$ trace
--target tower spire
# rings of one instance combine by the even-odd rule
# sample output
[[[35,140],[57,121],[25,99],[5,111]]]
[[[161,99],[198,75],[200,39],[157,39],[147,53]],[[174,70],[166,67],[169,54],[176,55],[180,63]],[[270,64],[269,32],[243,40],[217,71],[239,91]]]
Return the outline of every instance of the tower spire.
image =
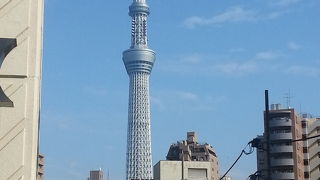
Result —
[[[129,14],[132,18],[131,38],[131,48],[146,48],[148,47],[147,42],[148,44],[147,31],[147,20],[149,13],[149,8],[147,4],[146,5],[146,0],[133,0],[133,2],[129,8]]]

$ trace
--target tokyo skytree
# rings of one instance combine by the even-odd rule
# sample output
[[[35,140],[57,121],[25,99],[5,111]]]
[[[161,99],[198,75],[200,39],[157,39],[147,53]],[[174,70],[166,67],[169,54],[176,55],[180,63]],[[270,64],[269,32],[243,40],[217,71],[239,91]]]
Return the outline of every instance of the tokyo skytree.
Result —
[[[155,61],[155,52],[148,48],[147,27],[147,20],[149,13],[149,8],[145,0],[133,0],[133,2],[129,8],[129,14],[132,18],[131,41],[131,47],[127,50],[123,52],[123,61],[130,79],[129,88],[128,124],[127,140],[126,169],[126,180],[149,180],[153,179],[152,168],[151,140],[150,117],[149,81],[150,74]]]

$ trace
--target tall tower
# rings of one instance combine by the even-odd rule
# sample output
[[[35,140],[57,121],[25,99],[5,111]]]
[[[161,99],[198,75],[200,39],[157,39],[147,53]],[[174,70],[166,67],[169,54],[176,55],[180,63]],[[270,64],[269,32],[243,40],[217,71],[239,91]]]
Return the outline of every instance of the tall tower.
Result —
[[[132,18],[131,45],[130,49],[123,52],[123,61],[130,79],[129,92],[128,122],[127,149],[126,180],[149,180],[153,179],[152,170],[151,142],[150,119],[150,110],[149,87],[149,78],[155,59],[155,52],[148,48],[147,27],[147,20],[149,13],[149,8],[145,0],[133,0],[133,2],[129,8],[129,14]]]

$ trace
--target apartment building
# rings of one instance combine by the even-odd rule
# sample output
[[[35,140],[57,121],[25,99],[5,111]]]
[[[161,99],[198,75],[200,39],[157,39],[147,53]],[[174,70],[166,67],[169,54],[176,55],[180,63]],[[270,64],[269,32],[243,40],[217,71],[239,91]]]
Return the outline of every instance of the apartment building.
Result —
[[[300,116],[296,113],[294,109],[290,108],[282,109],[280,104],[273,104],[269,112],[269,116],[268,120],[264,117],[265,125],[267,120],[269,123],[269,129],[265,128],[264,135],[259,137],[264,144],[266,144],[267,135],[270,139],[270,157],[268,157],[265,146],[257,151],[257,167],[261,174],[261,179],[268,179],[267,174],[268,167],[267,164],[268,158],[270,159],[270,163],[271,179],[276,180],[280,179],[291,180],[304,180],[304,173],[305,171],[304,166],[303,141],[292,142],[293,140],[302,138],[302,129],[301,120]]]

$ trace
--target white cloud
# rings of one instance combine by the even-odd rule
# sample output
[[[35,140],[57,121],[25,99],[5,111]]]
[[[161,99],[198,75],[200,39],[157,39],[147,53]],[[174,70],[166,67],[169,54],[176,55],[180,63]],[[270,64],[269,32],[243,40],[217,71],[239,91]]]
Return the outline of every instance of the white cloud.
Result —
[[[219,14],[215,15],[211,17],[207,17],[193,16],[186,19],[183,23],[184,26],[188,28],[194,28],[198,26],[213,25],[221,26],[222,24],[231,23],[257,22],[258,21],[271,20],[276,19],[286,14],[294,12],[291,8],[286,8],[287,6],[298,2],[302,0],[276,0],[270,4],[273,6],[282,6],[285,8],[278,8],[275,10],[269,8],[267,11],[256,9],[246,9],[240,6],[237,6],[229,8],[223,12]]]
[[[304,66],[294,65],[292,66],[290,66],[286,71],[287,73],[294,74],[304,75],[313,77],[317,77],[320,76],[320,68],[312,67],[308,66]]]
[[[263,52],[258,52],[255,57],[256,59],[261,60],[271,60],[276,58],[279,57],[279,54],[276,53],[272,51],[265,51]]]
[[[236,23],[252,21],[256,20],[257,16],[256,12],[255,12],[251,10],[247,10],[241,7],[232,7],[224,12],[210,18],[199,17],[197,16],[191,17],[187,19],[184,21],[184,25],[189,28],[193,28],[198,25],[210,25],[214,24],[231,23]]]
[[[202,60],[202,59],[201,55],[197,54],[190,54],[192,55],[182,57],[181,60],[183,63],[197,64],[201,62]]]
[[[181,99],[186,100],[198,100],[198,95],[190,92],[177,92],[177,94]]]
[[[274,0],[272,3],[272,5],[277,6],[287,6],[295,4],[301,1],[302,0]]]
[[[292,10],[287,9],[281,10],[280,10],[267,13],[264,18],[261,19],[270,20],[276,19],[282,16],[291,12],[292,12]]]
[[[214,110],[218,106],[224,103],[229,100],[227,97],[223,96],[213,96],[200,93],[187,91],[183,90],[163,89],[153,92],[157,95],[151,97],[153,98],[151,100],[153,105],[156,101],[157,110],[160,111],[166,110],[166,111],[170,110],[174,110],[175,112],[186,111],[190,112],[195,111],[210,111]]]
[[[228,75],[239,76],[240,76],[251,73],[256,72],[258,69],[258,67],[256,63],[250,62],[239,63],[233,62],[234,63],[219,64],[214,66],[214,70],[215,70]]]
[[[291,50],[297,50],[301,49],[301,45],[298,44],[294,42],[289,42],[288,44],[288,48]]]

